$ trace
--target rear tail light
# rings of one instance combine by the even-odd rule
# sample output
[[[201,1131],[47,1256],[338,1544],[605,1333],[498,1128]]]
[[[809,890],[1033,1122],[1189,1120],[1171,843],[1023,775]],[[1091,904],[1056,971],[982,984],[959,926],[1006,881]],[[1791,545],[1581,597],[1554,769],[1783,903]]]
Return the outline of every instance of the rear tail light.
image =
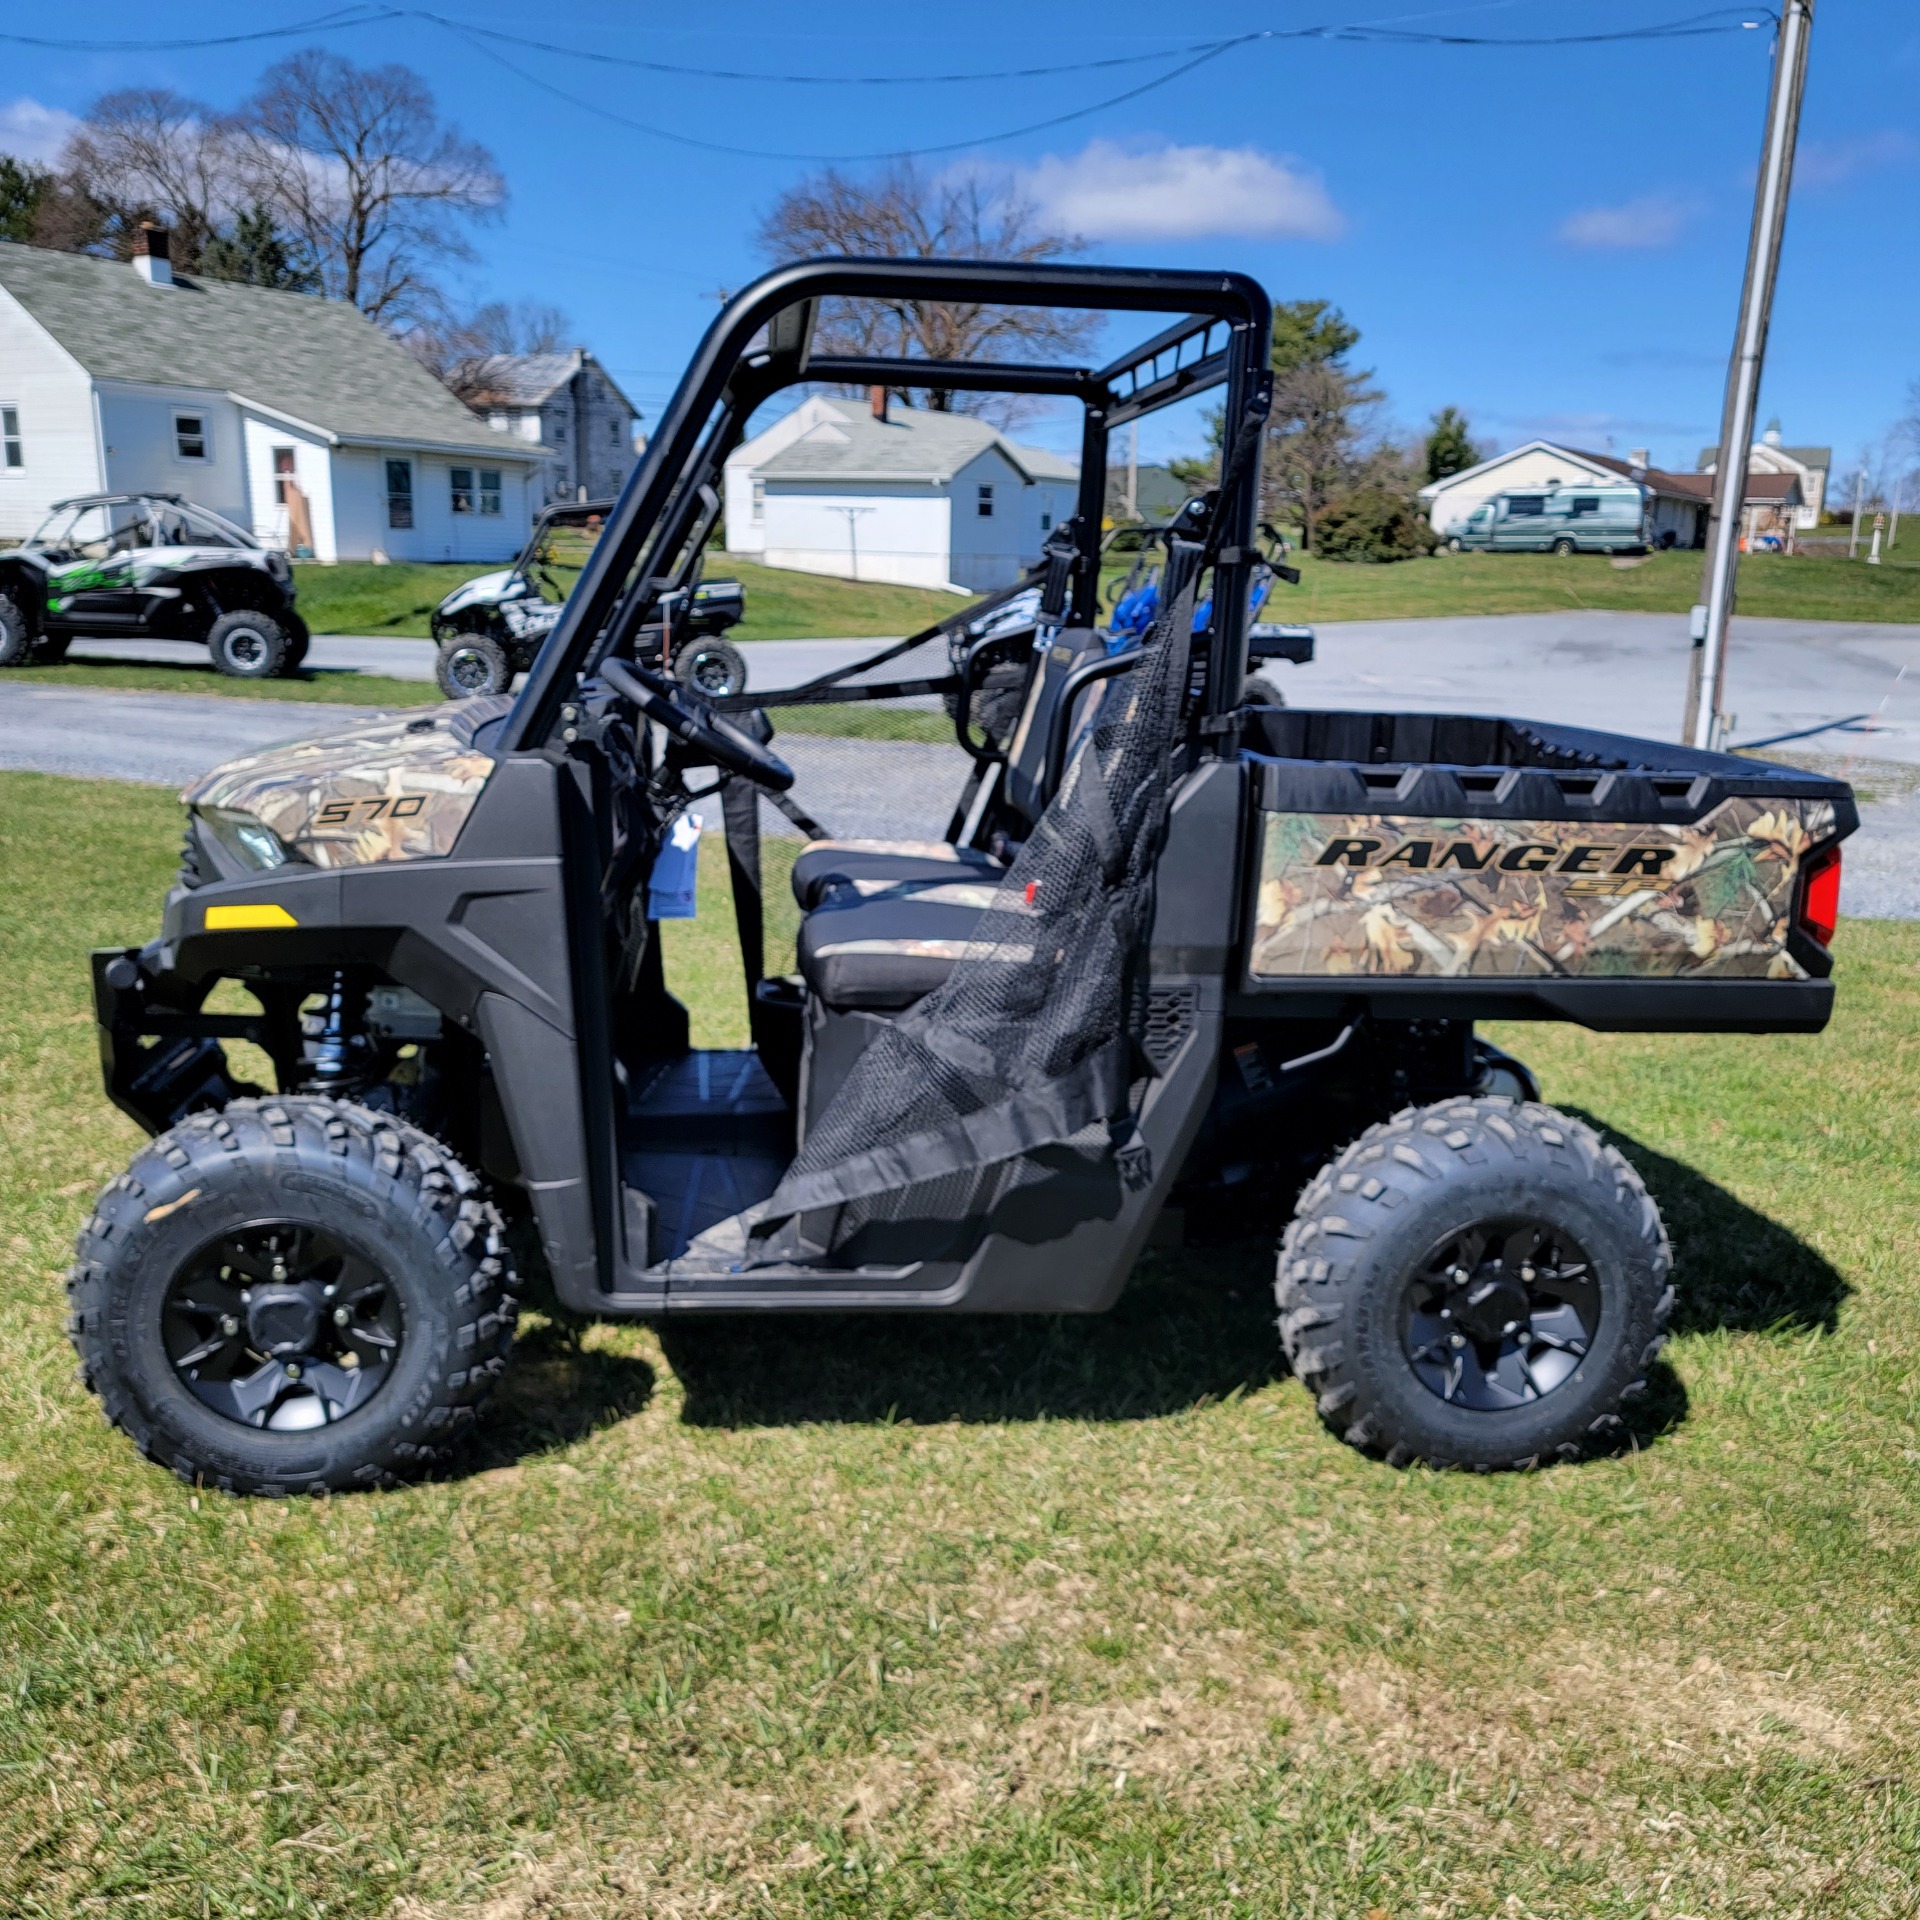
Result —
[[[1837,843],[1812,856],[1804,869],[1798,918],[1802,930],[1823,947],[1830,946],[1837,928],[1842,870],[1841,850]]]

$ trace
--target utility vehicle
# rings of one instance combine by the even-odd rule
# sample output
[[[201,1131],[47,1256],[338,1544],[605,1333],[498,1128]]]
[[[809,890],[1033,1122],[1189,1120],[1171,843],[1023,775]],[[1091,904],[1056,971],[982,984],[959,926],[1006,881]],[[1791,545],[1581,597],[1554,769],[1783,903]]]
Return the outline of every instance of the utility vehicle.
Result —
[[[59,662],[75,637],[135,636],[204,643],[217,670],[236,677],[265,678],[294,671],[307,653],[308,631],[297,610],[290,562],[223,517],[171,493],[93,494],[56,503],[25,546],[0,553],[0,666]]]
[[[1475,1037],[1479,1019],[1565,1019],[1603,1030],[1807,1032],[1827,1022],[1840,841],[1858,822],[1847,786],[1786,767],[1513,718],[1293,710],[1245,702],[1260,446],[1270,397],[1268,296],[1238,273],[834,259],[785,267],[735,297],[709,331],[519,694],[397,716],[232,763],[190,789],[186,862],[152,944],[93,956],[106,1090],[154,1135],[82,1229],[71,1280],[72,1336],[109,1415],[158,1461],[212,1486],[270,1494],[376,1484],[432,1465],[506,1366],[525,1241],[565,1310],[596,1316],[1097,1311],[1113,1303],[1156,1223],[1226,1217],[1252,1193],[1298,1199],[1278,1257],[1279,1339],[1330,1427],[1387,1458],[1491,1468],[1547,1461],[1607,1438],[1660,1348],[1672,1300],[1668,1238],[1637,1172],[1585,1123],[1542,1104],[1527,1069]],[[723,463],[757,411],[800,383],[1052,396],[1081,411],[1080,507],[1023,580],[846,672],[779,695],[714,702],[642,662],[697,565]],[[951,694],[970,772],[939,842],[834,841],[805,814],[772,728],[782,705],[907,694]],[[1098,626],[1100,520],[1113,433],[1208,388],[1224,388],[1220,484],[1167,530],[1158,622],[1118,650]],[[1161,316],[1106,364],[981,364],[823,351],[813,329],[822,304],[915,300]],[[717,793],[724,816],[752,1045],[694,1050],[648,901],[691,798]],[[795,863],[798,973],[767,976],[760,885],[762,796],[812,836]],[[1037,588],[1023,649],[991,630],[948,672],[946,637]],[[272,1060],[273,1090],[242,1084],[222,1044],[243,1038]],[[988,678],[1015,662],[1018,711],[995,721]],[[921,647],[938,662],[931,678],[875,679]]]
[[[469,579],[442,599],[429,620],[437,644],[436,681],[449,700],[508,692],[516,676],[528,670],[559,617],[573,578],[577,577],[616,503],[604,501],[550,504],[536,519],[527,544],[511,567]],[[655,624],[654,652],[665,639],[675,675],[711,698],[745,691],[748,672],[740,652],[721,637],[744,616],[744,593],[738,581],[694,581],[678,600],[664,605]]]

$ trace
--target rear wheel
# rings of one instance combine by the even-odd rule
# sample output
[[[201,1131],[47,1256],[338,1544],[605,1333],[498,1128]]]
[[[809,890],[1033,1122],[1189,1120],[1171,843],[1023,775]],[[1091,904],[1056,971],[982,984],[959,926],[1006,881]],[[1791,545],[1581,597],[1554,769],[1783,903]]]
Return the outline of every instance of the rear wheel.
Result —
[[[184,1478],[233,1492],[275,1495],[380,1485],[416,1475],[436,1465],[468,1426],[506,1364],[516,1304],[498,1217],[471,1176],[428,1136],[390,1116],[326,1099],[239,1100],[217,1114],[198,1114],[151,1142],[101,1197],[80,1236],[69,1282],[70,1329],[88,1386],[143,1451]]]
[[[688,642],[675,657],[673,673],[681,683],[710,698],[720,698],[744,693],[747,685],[747,667],[744,658],[734,646],[722,640],[707,639]]]
[[[208,630],[207,643],[216,670],[233,677],[264,679],[278,676],[285,670],[291,643],[288,632],[277,619],[254,610],[240,609],[220,615]]]
[[[1564,536],[1554,540],[1551,547],[1552,554],[1563,556],[1571,556],[1577,551],[1575,542],[1570,538]]]
[[[34,637],[24,614],[14,599],[7,594],[0,594],[0,668],[27,665],[35,652]]]
[[[1670,1248],[1656,1208],[1632,1166],[1585,1125],[1544,1105],[1486,1097],[1409,1110],[1369,1130],[1319,1175],[1302,1196],[1282,1245],[1276,1291],[1286,1355],[1329,1425],[1352,1445],[1384,1454],[1391,1463],[1499,1469],[1573,1456],[1620,1426],[1619,1406],[1643,1389],[1671,1313]]]
[[[510,691],[515,669],[503,645],[488,635],[474,633],[456,636],[441,646],[436,658],[435,679],[445,698],[455,700]]]

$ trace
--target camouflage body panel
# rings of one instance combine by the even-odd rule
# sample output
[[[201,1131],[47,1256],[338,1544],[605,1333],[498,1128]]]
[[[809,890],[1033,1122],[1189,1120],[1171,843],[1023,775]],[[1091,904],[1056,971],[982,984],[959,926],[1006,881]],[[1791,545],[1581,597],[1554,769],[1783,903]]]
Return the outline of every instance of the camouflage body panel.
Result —
[[[1837,830],[1832,802],[1734,797],[1692,825],[1266,813],[1249,973],[1256,980],[1335,975],[1453,978],[1527,975],[1808,979],[1786,946],[1802,855]]]
[[[301,859],[329,869],[443,856],[450,852],[495,762],[470,744],[473,717],[461,708],[505,708],[498,700],[465,702],[434,713],[380,716],[335,733],[292,742],[224,763],[182,794],[184,802],[195,810],[223,809],[248,814],[271,828]]]

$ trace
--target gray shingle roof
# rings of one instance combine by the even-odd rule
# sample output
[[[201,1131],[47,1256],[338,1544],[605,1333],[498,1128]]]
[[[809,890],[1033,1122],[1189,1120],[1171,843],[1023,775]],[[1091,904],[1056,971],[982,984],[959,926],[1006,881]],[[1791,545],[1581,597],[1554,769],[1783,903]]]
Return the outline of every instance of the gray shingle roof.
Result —
[[[822,424],[768,459],[757,471],[767,478],[896,481],[943,485],[988,447],[998,447],[1028,478],[1072,481],[1078,478],[1078,467],[1055,453],[1012,441],[988,423],[972,416],[893,405],[887,422],[876,421],[864,402],[831,403],[840,417],[837,425]]]
[[[473,390],[471,405],[539,407],[580,368],[582,354],[578,352],[489,356],[473,363],[468,371]]]
[[[545,458],[540,450],[478,426],[470,412],[399,345],[348,303],[224,282],[182,278],[170,287],[152,287],[127,263],[0,242],[0,283],[94,378],[229,391],[348,441],[443,447],[508,459]]]

